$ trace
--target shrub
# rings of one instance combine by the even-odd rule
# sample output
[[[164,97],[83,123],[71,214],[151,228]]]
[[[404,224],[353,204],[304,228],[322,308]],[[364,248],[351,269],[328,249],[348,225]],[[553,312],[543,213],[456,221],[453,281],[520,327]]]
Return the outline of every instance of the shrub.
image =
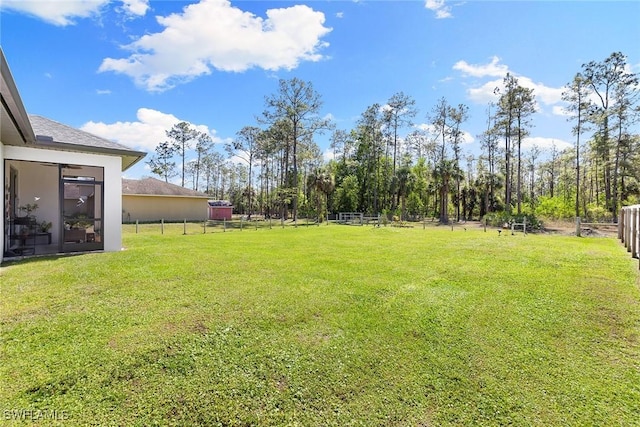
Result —
[[[611,222],[611,213],[606,208],[595,203],[591,203],[587,205],[587,217],[589,221],[598,222]]]
[[[567,201],[560,197],[551,197],[543,196],[539,198],[539,203],[535,210],[535,215],[539,217],[556,220],[567,219],[571,219],[575,217],[575,202],[571,200]]]
[[[484,216],[484,220],[486,220],[488,225],[499,227],[505,226],[510,227],[512,223],[523,223],[526,217],[526,227],[527,231],[537,231],[541,229],[543,225],[542,221],[532,214],[511,214],[504,212],[495,212],[489,213]]]
[[[509,222],[510,216],[507,212],[501,211],[499,212],[495,212],[487,213],[484,217],[485,222],[486,220],[487,225],[496,226],[496,227],[505,225]]]

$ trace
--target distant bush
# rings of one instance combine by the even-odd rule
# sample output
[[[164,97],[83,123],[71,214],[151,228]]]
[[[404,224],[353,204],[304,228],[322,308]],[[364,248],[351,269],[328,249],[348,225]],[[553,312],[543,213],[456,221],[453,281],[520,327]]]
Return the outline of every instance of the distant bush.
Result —
[[[612,214],[604,207],[598,205],[594,203],[587,204],[587,217],[588,221],[597,222],[611,222],[612,218]]]
[[[563,198],[559,197],[551,197],[543,196],[539,198],[538,204],[535,209],[535,215],[538,217],[555,220],[567,220],[575,217],[575,201],[571,200],[567,201]]]
[[[493,212],[487,213],[484,217],[484,219],[488,225],[497,227],[505,225],[509,222],[510,216],[507,212]]]
[[[638,195],[629,195],[627,199],[622,202],[622,205],[625,206],[629,206],[633,205],[640,204],[640,196]]]
[[[487,225],[498,227],[504,227],[502,226],[510,227],[512,223],[523,223],[525,218],[526,218],[527,231],[536,231],[541,230],[543,225],[542,221],[532,214],[510,214],[506,212],[493,212],[485,215],[484,218],[487,222]]]

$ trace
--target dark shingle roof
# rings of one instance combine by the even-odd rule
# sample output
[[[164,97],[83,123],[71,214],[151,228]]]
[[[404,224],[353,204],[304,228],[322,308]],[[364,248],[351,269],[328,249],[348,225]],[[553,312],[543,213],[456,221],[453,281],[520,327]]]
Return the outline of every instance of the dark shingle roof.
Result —
[[[170,196],[193,197],[208,198],[207,194],[156,179],[151,177],[147,177],[139,180],[129,179],[122,179],[122,191],[123,195],[151,195]]]
[[[123,171],[144,157],[146,153],[133,150],[126,146],[86,132],[37,115],[29,115],[29,119],[34,132],[36,136],[37,145],[45,146],[49,148],[70,149],[74,148],[78,151],[110,154],[122,156],[123,162]]]

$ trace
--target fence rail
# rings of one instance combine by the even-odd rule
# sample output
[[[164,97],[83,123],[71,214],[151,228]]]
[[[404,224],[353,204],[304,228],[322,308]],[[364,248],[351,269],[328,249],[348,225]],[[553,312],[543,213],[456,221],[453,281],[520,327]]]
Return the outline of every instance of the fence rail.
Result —
[[[267,219],[260,217],[249,219],[243,216],[229,220],[210,220],[194,221],[184,220],[179,222],[159,220],[160,221],[136,221],[123,223],[123,229],[136,234],[143,233],[174,234],[178,233],[183,234],[200,234],[216,232],[223,232],[235,230],[264,229],[298,227],[319,226],[320,224],[316,218],[300,218],[296,220]],[[330,223],[325,221],[321,225],[327,225]]]
[[[640,268],[640,205],[634,205],[632,206],[623,207],[620,211],[618,225],[618,237],[630,253],[632,257],[639,259],[639,270]]]

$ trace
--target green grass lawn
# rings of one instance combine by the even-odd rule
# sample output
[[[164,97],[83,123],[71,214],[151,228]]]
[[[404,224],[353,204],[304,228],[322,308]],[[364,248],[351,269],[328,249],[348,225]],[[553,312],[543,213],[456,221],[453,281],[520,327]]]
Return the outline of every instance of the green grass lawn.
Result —
[[[125,251],[27,260],[1,267],[2,351],[0,357],[0,419],[39,418],[46,425],[233,425],[368,426],[495,425],[584,426],[640,425],[640,280],[636,265],[616,239],[501,233],[471,229],[326,226],[251,230],[182,235],[182,225],[169,225],[162,236],[155,227],[144,225],[136,235],[133,226],[125,226]]]

